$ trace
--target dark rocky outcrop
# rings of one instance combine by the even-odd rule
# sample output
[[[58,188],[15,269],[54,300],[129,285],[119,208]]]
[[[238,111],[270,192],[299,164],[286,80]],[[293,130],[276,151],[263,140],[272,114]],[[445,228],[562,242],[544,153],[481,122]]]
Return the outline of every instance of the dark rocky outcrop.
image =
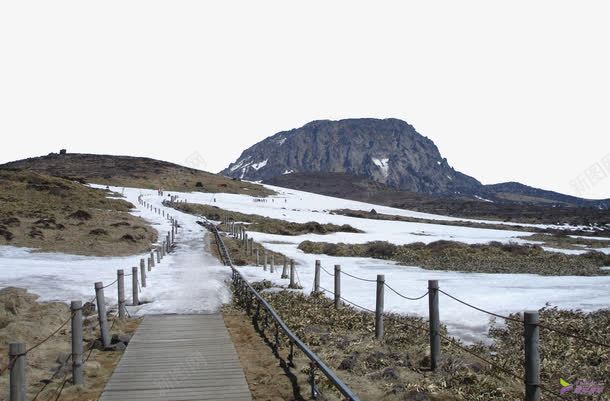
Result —
[[[239,159],[222,172],[227,176],[255,181],[266,180],[279,175],[297,172],[332,172],[345,173],[369,178],[395,188],[417,192],[433,193],[474,192],[482,186],[477,180],[453,169],[441,155],[435,144],[429,139],[421,135],[409,124],[397,119],[349,119],[337,121],[314,121],[300,128],[278,133],[256,144],[243,152]]]

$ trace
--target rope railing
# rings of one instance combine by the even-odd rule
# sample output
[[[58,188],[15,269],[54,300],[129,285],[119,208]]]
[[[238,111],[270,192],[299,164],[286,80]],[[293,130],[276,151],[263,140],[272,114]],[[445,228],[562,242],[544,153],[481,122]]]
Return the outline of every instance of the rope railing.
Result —
[[[603,343],[580,336],[552,327],[539,323],[538,326],[543,329],[563,335],[563,336],[573,338],[583,342],[607,348],[610,348],[610,344]]]
[[[412,301],[416,301],[422,299],[427,296],[428,296],[429,292],[427,291],[422,295],[418,297],[409,297],[402,294],[397,291],[389,285],[386,283],[384,283],[385,287],[386,287],[394,293],[400,297],[404,299]]]
[[[439,288],[436,280],[428,280],[428,291],[418,297],[412,297],[405,295],[385,281],[384,275],[378,275],[376,280],[358,276],[341,270],[340,266],[336,264],[334,273],[321,266],[320,261],[316,260],[316,268],[312,295],[318,291],[334,296],[336,308],[341,301],[365,312],[375,314],[376,335],[378,339],[383,338],[383,324],[381,320],[381,330],[380,335],[377,328],[378,321],[390,316],[383,311],[383,287],[405,300],[416,301],[429,297],[430,316],[428,328],[403,322],[397,324],[404,323],[406,327],[412,327],[430,336],[431,360],[432,370],[436,369],[440,356],[440,340],[444,341],[450,347],[454,347],[479,359],[490,366],[493,370],[525,383],[525,394],[546,393],[558,399],[564,399],[539,383],[540,361],[538,352],[539,344],[539,330],[543,329],[560,335],[605,348],[610,348],[609,344],[602,340],[587,338],[571,332],[565,329],[559,329],[549,326],[538,320],[539,313],[535,311],[526,311],[521,318],[511,315],[507,316],[470,303]],[[524,373],[523,377],[506,367],[499,364],[489,357],[476,351],[470,347],[462,345],[459,340],[441,333],[438,309],[439,293],[466,307],[491,316],[507,321],[521,324],[524,328],[523,347],[525,355]],[[377,282],[377,305],[375,311],[353,302],[341,295],[340,279],[342,275],[364,282]],[[336,292],[320,286],[320,270],[329,276],[334,277]],[[228,253],[221,240],[219,240],[219,249],[222,248],[221,258],[227,259]],[[234,280],[244,280],[240,273],[229,263],[234,272]],[[208,221],[208,228],[219,237],[218,229]],[[533,399],[526,395],[526,401]]]
[[[0,376],[9,370],[18,369],[15,373],[11,372],[9,398],[14,399],[26,399],[26,355],[49,341],[64,329],[72,321],[72,354],[62,362],[62,369],[71,359],[73,360],[72,375],[69,375],[70,369],[64,369],[63,376],[53,394],[55,401],[59,400],[70,379],[74,385],[83,384],[83,363],[75,363],[76,360],[82,361],[83,353],[87,354],[84,362],[88,362],[96,348],[97,341],[90,341],[87,349],[83,351],[82,347],[83,337],[83,324],[82,311],[84,307],[81,301],[73,301],[70,307],[71,311],[69,318],[61,322],[60,326],[40,341],[26,349],[25,344],[21,342],[11,343],[9,347],[9,357],[7,365],[0,369]],[[116,322],[126,316],[131,317],[126,306],[124,277],[132,277],[133,304],[138,306],[139,302],[137,295],[145,284],[146,269],[145,258],[140,258],[140,275],[137,274],[137,268],[133,268],[131,274],[124,274],[123,270],[118,270],[116,279],[105,286],[101,281],[95,284],[96,295],[84,304],[86,305],[97,302],[97,317],[91,329],[99,328],[101,340],[104,348],[110,348],[111,342],[110,332],[114,329]],[[148,271],[159,263],[163,257],[173,249],[175,242],[175,235],[178,230],[179,224],[174,218],[160,209],[156,209],[156,213],[164,215],[171,223],[172,230],[168,231],[166,239],[157,247],[152,249],[148,261]],[[118,285],[118,307],[111,316],[112,323],[108,329],[109,315],[106,314],[106,300],[103,290]],[[36,392],[32,401],[37,400],[40,395],[57,377],[61,370],[57,370],[49,379],[42,381],[43,385]],[[152,210],[152,206],[149,206],[139,198],[140,205],[146,206]],[[155,263],[155,251],[157,259]]]
[[[277,313],[273,307],[259,294],[243,276],[240,271],[233,266],[229,254],[219,233],[215,225],[211,223],[204,216],[200,216],[204,219],[204,224],[214,235],[219,249],[224,256],[220,256],[232,270],[233,279],[237,289],[237,293],[242,297],[246,296],[251,299],[253,297],[257,302],[259,307],[265,309],[267,314],[272,318],[277,326],[288,338],[291,345],[296,345],[311,362],[311,371],[318,368],[324,375],[345,398],[349,401],[359,401],[359,399],[328,366],[295,335]],[[310,377],[313,396],[316,393],[315,376],[310,373]]]
[[[368,308],[362,306],[344,298],[345,297],[340,296],[339,298],[346,303],[362,310],[366,312],[372,313],[376,312]],[[325,292],[330,294],[334,296],[335,294],[334,292],[320,286],[319,288]]]
[[[355,279],[358,280],[365,282],[373,282],[373,283],[377,281],[376,279],[368,279],[356,276],[348,273],[344,271],[342,271],[342,274],[346,274],[345,275]]]
[[[455,297],[452,295],[440,289],[438,291],[443,294],[456,301],[468,307],[489,315],[500,318],[505,320],[512,321],[520,323],[523,323],[523,321],[519,319],[501,315],[493,312],[488,311],[479,307],[473,305]]]

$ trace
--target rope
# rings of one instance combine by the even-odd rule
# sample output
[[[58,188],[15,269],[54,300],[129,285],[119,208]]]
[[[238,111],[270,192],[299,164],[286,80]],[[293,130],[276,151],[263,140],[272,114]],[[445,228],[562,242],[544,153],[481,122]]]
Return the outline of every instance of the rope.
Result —
[[[102,289],[108,288],[109,287],[117,283],[118,281],[118,277],[115,281],[107,285],[102,287]]]
[[[339,297],[340,299],[349,304],[365,311],[370,313],[374,313],[376,312],[372,310],[357,304],[346,299],[340,296]],[[328,293],[332,294],[334,297],[335,293],[331,291],[324,288],[320,286],[319,288]]]
[[[377,280],[375,279],[367,279],[363,278],[353,275],[350,274],[346,272],[342,271],[342,274],[344,274],[355,279],[366,282],[377,282]]]
[[[324,272],[330,276],[334,277],[335,275],[332,273],[328,272],[325,268],[320,265],[320,267]]]
[[[548,326],[538,323],[539,327],[550,331],[553,332],[585,342],[607,348],[610,348],[610,345],[586,338],[570,333]]]
[[[414,301],[419,300],[427,296],[429,293],[428,291],[422,295],[414,298],[408,297],[400,293],[394,289],[386,283],[384,283],[385,286],[397,295],[407,300]]]
[[[458,302],[473,309],[477,310],[483,313],[503,319],[520,323],[523,323],[523,321],[519,319],[509,317],[497,314],[483,309],[475,306],[459,299],[449,294],[444,291],[439,289],[438,291]]]
[[[71,313],[69,318],[65,321],[52,333],[43,340],[26,350],[23,354],[17,355],[15,357],[19,356],[23,356],[27,354],[31,351],[35,349],[43,344],[49,340],[59,332],[67,323],[71,321],[71,320],[75,313]]]

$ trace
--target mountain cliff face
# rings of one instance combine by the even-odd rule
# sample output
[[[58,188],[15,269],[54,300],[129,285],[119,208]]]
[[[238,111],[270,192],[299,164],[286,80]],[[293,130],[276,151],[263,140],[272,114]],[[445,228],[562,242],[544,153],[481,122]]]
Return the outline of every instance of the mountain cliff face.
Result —
[[[245,150],[237,161],[221,172],[227,176],[253,181],[268,180],[279,175],[301,172],[321,172],[344,173],[368,178],[391,187],[414,192],[433,193],[478,193],[482,186],[480,182],[473,178],[454,170],[441,155],[435,144],[429,139],[421,135],[409,124],[397,119],[349,119],[337,121],[315,121],[297,129],[281,132],[266,139]]]

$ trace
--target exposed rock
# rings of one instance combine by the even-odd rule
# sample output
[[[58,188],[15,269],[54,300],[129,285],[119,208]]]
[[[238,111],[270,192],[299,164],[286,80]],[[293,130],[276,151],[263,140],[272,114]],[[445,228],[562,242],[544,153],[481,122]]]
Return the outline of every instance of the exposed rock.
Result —
[[[397,119],[374,119],[367,118],[335,121],[313,121],[300,128],[278,133],[256,144],[243,152],[239,159],[221,173],[225,175],[255,181],[269,179],[273,177],[296,172],[343,172],[358,176],[364,176],[393,187],[411,191],[433,193],[473,192],[482,186],[477,180],[454,170],[441,155],[435,144],[429,139],[421,135],[409,124]]]

